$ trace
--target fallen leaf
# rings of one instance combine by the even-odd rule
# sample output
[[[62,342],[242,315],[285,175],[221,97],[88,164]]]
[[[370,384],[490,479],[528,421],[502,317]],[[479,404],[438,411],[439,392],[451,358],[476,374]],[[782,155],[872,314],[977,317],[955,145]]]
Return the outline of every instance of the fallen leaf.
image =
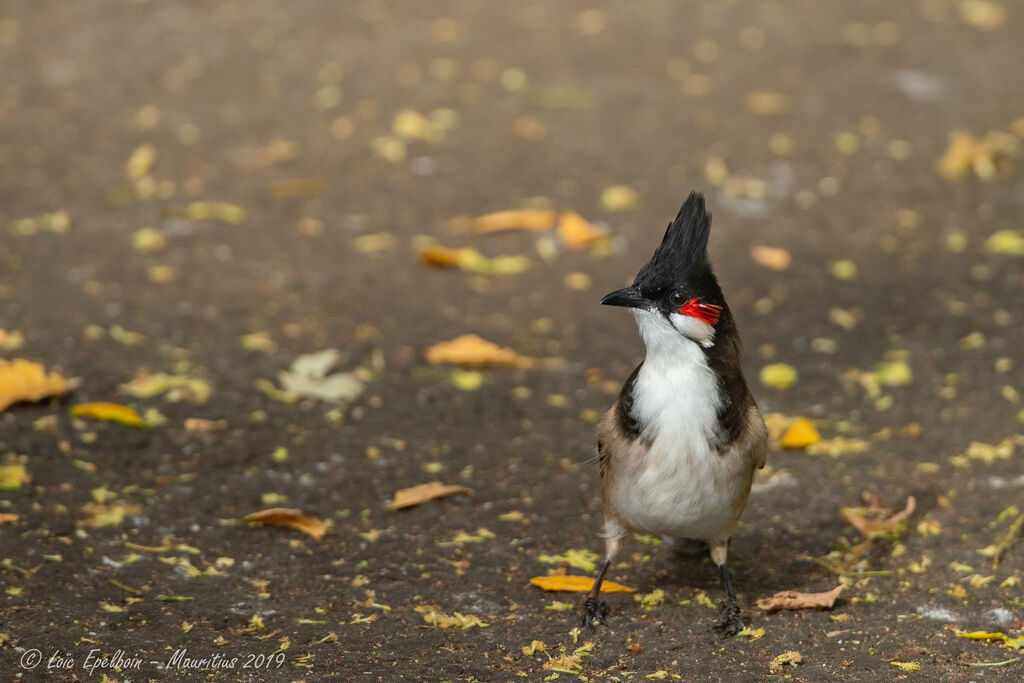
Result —
[[[352,241],[353,248],[359,253],[363,254],[372,253],[389,250],[395,246],[396,242],[393,234],[385,232],[362,235],[355,238]]]
[[[583,571],[592,572],[596,570],[596,563],[599,557],[596,553],[585,549],[571,549],[560,555],[542,554],[538,558],[541,562],[552,564],[557,564],[564,563],[571,567],[583,570]]]
[[[16,490],[20,488],[22,484],[29,483],[31,479],[24,466],[19,464],[8,464],[6,465],[0,465],[0,489],[7,490]]]
[[[990,181],[995,178],[1001,166],[1010,166],[1018,144],[1017,137],[1004,131],[992,130],[980,140],[965,131],[956,131],[950,134],[949,145],[938,163],[938,173],[949,180],[958,181],[973,173],[981,180]]]
[[[171,402],[176,402],[184,400],[200,404],[205,403],[211,391],[210,385],[203,380],[183,375],[171,375],[163,373],[152,374],[142,371],[129,382],[120,386],[120,390],[136,398],[148,398],[162,394],[166,394],[165,399]]]
[[[753,640],[761,639],[765,634],[765,628],[761,627],[762,628],[752,629],[748,627],[739,631],[736,635],[741,636],[747,637]]]
[[[784,665],[798,666],[802,661],[802,655],[797,651],[787,651],[775,657],[770,666],[771,669],[776,672],[781,671]]]
[[[910,662],[890,661],[890,665],[898,668],[903,671],[908,672],[913,672],[920,671],[921,667],[918,663],[914,662]]]
[[[812,609],[831,609],[844,587],[841,584],[831,591],[819,593],[806,593],[794,591],[785,591],[779,592],[770,597],[758,599],[755,603],[756,607],[766,611]]]
[[[463,271],[493,275],[509,275],[521,273],[529,268],[529,259],[524,256],[498,256],[491,258],[486,257],[474,248],[470,247],[455,249],[435,245],[431,245],[420,250],[420,258],[426,264],[457,268]]]
[[[328,528],[321,520],[302,514],[299,510],[284,508],[273,508],[267,510],[251,513],[242,518],[242,521],[250,523],[259,523],[264,525],[289,527],[306,533],[315,539],[320,540]]]
[[[791,255],[789,251],[783,248],[772,247],[761,245],[754,245],[750,251],[750,256],[754,262],[766,268],[777,271],[783,271],[789,268],[791,264]]]
[[[850,507],[843,508],[841,512],[842,517],[859,531],[864,538],[869,539],[879,537],[891,536],[900,532],[904,527],[905,520],[912,514],[916,507],[915,497],[909,496],[904,510],[894,514],[889,509],[876,506],[854,508]]]
[[[512,349],[499,346],[476,335],[466,334],[449,341],[436,344],[426,349],[426,359],[432,364],[451,364],[469,367],[486,367],[494,365],[501,365],[517,367],[531,367],[533,360],[519,355]]]
[[[1003,6],[990,0],[962,0],[958,3],[961,16],[966,22],[983,30],[994,30],[1002,27],[1006,21],[1006,11]]]
[[[303,397],[335,402],[347,402],[355,400],[363,392],[364,384],[351,372],[341,372],[328,375],[329,370],[338,360],[340,353],[335,349],[328,349],[318,352],[301,355],[294,360],[289,370],[280,372],[279,379],[284,390]]]
[[[572,211],[568,211],[561,214],[558,224],[558,235],[562,242],[572,249],[582,249],[608,237],[607,233],[597,228],[577,213]]]
[[[213,420],[202,418],[187,418],[184,422],[184,427],[187,432],[209,433],[217,431],[221,431],[227,428],[229,423],[226,419],[217,420]]]
[[[107,402],[92,402],[74,405],[70,412],[73,417],[88,417],[102,421],[107,421],[135,427],[147,427],[146,421],[133,409],[119,404]]]
[[[148,227],[137,230],[132,236],[132,245],[134,250],[140,253],[149,253],[158,251],[164,248],[167,244],[167,237],[163,232],[154,228]]]
[[[521,647],[523,654],[530,657],[534,656],[538,652],[546,652],[546,646],[543,641],[533,640],[530,645]]]
[[[24,344],[24,337],[22,333],[18,331],[8,331],[0,328],[0,351],[13,351],[21,348]]]
[[[638,203],[639,197],[636,191],[625,185],[614,185],[605,188],[602,193],[600,204],[605,210],[614,212],[635,209]]]
[[[530,583],[546,591],[575,592],[589,592],[593,586],[594,578],[585,576],[573,575],[550,575],[530,578]],[[634,589],[607,580],[602,583],[601,591],[605,593],[625,592],[632,593]]]
[[[62,395],[69,390],[69,383],[64,377],[55,372],[47,373],[43,365],[21,359],[9,361],[0,360],[0,411],[6,410],[10,406],[19,402],[35,402],[53,396]]]
[[[787,389],[795,384],[798,377],[796,369],[787,364],[779,363],[766,365],[762,369],[759,376],[762,383],[770,387],[782,390]]]
[[[472,231],[479,233],[487,233],[508,230],[517,230],[540,231],[554,227],[556,221],[557,213],[551,210],[509,210],[491,213],[472,219]]]
[[[420,606],[414,609],[423,615],[425,623],[431,626],[444,629],[458,627],[464,630],[473,627],[477,627],[484,628],[490,625],[482,621],[479,617],[462,615],[458,612],[454,612],[452,617],[448,615],[436,608],[428,606]]]
[[[1015,230],[1005,229],[996,232],[989,236],[985,243],[986,250],[992,253],[1002,254],[1016,256],[1024,256],[1024,231],[1020,230]]]
[[[19,514],[7,513],[0,513],[0,525],[9,523],[13,523],[17,522],[20,518]]]
[[[453,370],[450,375],[450,379],[453,385],[464,391],[476,391],[484,384],[484,377],[483,373],[473,370]]]
[[[194,201],[187,205],[185,212],[187,217],[191,220],[214,220],[231,225],[237,225],[244,221],[246,214],[245,209],[239,205],[218,201]]]
[[[459,485],[445,485],[438,481],[431,482],[396,491],[393,499],[389,505],[389,509],[396,510],[411,507],[436,499],[453,495],[471,495],[473,490]]]
[[[812,422],[806,418],[801,418],[796,419],[785,432],[780,441],[780,446],[785,449],[800,449],[805,448],[819,441],[820,435]]]

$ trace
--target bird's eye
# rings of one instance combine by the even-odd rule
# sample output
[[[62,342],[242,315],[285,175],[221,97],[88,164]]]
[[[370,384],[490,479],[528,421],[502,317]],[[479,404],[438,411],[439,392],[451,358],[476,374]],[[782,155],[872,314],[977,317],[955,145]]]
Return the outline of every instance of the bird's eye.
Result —
[[[670,303],[674,306],[680,306],[684,304],[687,300],[687,296],[681,291],[675,291],[670,296]]]

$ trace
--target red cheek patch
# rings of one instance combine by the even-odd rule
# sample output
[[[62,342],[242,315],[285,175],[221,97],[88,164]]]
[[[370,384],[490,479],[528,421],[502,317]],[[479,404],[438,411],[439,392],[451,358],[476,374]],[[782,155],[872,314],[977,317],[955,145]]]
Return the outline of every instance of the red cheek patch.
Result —
[[[678,313],[692,317],[714,327],[718,322],[720,318],[722,307],[717,305],[712,304],[702,303],[703,297],[696,297],[688,301],[678,309]]]

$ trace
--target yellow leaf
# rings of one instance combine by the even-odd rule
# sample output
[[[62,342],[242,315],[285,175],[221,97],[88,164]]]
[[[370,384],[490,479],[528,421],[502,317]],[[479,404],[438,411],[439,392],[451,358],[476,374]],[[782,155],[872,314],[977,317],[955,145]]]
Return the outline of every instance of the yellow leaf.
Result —
[[[9,490],[16,490],[20,488],[22,484],[30,482],[31,478],[28,474],[24,466],[19,464],[10,464],[6,465],[0,465],[0,489]]]
[[[633,209],[637,206],[639,197],[636,191],[629,187],[624,185],[615,185],[607,187],[603,190],[600,202],[601,206],[608,211],[621,211]]]
[[[891,665],[898,668],[903,671],[912,672],[919,671],[921,668],[920,664],[913,662],[908,662],[890,661]]]
[[[493,365],[501,365],[521,367],[528,367],[532,365],[532,359],[520,356],[512,349],[501,347],[476,335],[466,334],[449,341],[436,344],[426,350],[427,360],[432,364],[452,364],[470,367],[485,367]]]
[[[796,369],[789,365],[781,363],[767,365],[760,371],[760,381],[767,386],[782,390],[787,389],[796,383],[798,376]]]
[[[14,523],[21,519],[19,515],[11,513],[0,513],[0,525],[8,523]]]
[[[453,370],[450,376],[452,384],[461,390],[466,391],[476,391],[483,385],[484,377],[482,373],[474,370]]]
[[[529,268],[529,259],[524,256],[498,256],[491,258],[486,257],[474,248],[468,247],[457,249],[448,248],[436,245],[432,245],[420,250],[420,258],[425,264],[451,267],[455,267],[463,271],[494,275],[511,275],[521,273]]]
[[[748,627],[743,629],[736,634],[739,636],[744,636],[750,638],[754,640],[762,638],[765,634],[765,628],[761,627],[762,628],[752,629]]]
[[[471,495],[474,491],[463,486],[457,485],[445,485],[438,481],[432,482],[396,491],[393,500],[389,505],[390,509],[395,510],[411,507],[436,499],[453,495]]]
[[[985,241],[985,247],[989,252],[1016,256],[1024,256],[1024,231],[1005,229],[994,233]]]
[[[546,230],[554,226],[556,219],[556,212],[549,210],[506,210],[492,213],[477,217],[472,222],[473,231],[479,233],[486,233],[507,230],[520,230],[537,231]]]
[[[1006,636],[1000,632],[990,632],[980,631],[966,632],[957,630],[955,632],[958,637],[975,640],[997,640],[1001,641],[1006,639]]]
[[[777,271],[783,271],[789,268],[791,261],[791,255],[789,251],[783,248],[771,247],[763,245],[754,245],[750,251],[750,256],[754,262],[766,268]]]
[[[541,562],[552,564],[564,563],[571,567],[577,568],[587,572],[592,572],[596,570],[596,563],[599,557],[596,553],[585,549],[571,549],[560,555],[555,555],[545,554],[538,557]]]
[[[572,211],[568,211],[561,214],[558,225],[558,234],[562,242],[572,249],[581,249],[607,237],[607,233],[598,229],[577,213]]]
[[[543,641],[533,640],[530,645],[521,648],[524,655],[532,657],[538,652],[542,652],[546,651],[546,646]]]
[[[299,510],[284,508],[273,508],[252,513],[243,517],[242,521],[252,523],[259,523],[264,525],[289,527],[303,532],[311,536],[316,540],[320,540],[328,528],[321,520],[302,514]]]
[[[40,364],[21,359],[9,361],[0,360],[0,411],[6,410],[9,406],[19,402],[34,402],[52,396],[65,394],[69,388],[67,380],[56,372],[46,373],[44,366]]]
[[[75,405],[71,410],[71,416],[76,417],[90,417],[97,420],[114,422],[128,426],[141,427],[147,426],[146,422],[135,410],[118,404],[107,402],[92,402]]]
[[[785,449],[800,449],[812,445],[820,440],[820,435],[814,425],[809,419],[800,417],[796,419],[787,429],[780,442],[781,447]]]
[[[563,576],[555,575],[530,578],[530,583],[535,586],[547,591],[576,592],[589,592],[595,580],[591,577],[572,575]],[[633,593],[634,589],[609,581],[603,581],[601,591],[606,593],[623,592]]]

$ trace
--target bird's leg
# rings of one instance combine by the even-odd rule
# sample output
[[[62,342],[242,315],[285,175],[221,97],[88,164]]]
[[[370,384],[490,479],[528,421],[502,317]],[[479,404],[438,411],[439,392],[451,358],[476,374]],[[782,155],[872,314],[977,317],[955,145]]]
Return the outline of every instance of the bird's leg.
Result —
[[[607,571],[619,547],[620,536],[608,536],[605,556],[597,577],[584,603],[584,609],[579,618],[579,625],[594,628],[595,624],[606,623],[610,609],[607,603],[599,599],[600,589]]]
[[[720,606],[720,621],[715,625],[714,629],[728,636],[733,636],[745,628],[740,616],[740,612],[731,578],[731,573],[726,564],[726,559],[729,539],[722,542],[712,542],[711,547],[712,559],[719,567],[726,590],[727,598]]]
[[[605,558],[593,586],[586,599],[584,605],[584,609],[579,618],[579,625],[592,628],[599,623],[605,623],[610,610],[608,604],[598,598],[601,586],[605,575],[611,563],[610,558]]]

